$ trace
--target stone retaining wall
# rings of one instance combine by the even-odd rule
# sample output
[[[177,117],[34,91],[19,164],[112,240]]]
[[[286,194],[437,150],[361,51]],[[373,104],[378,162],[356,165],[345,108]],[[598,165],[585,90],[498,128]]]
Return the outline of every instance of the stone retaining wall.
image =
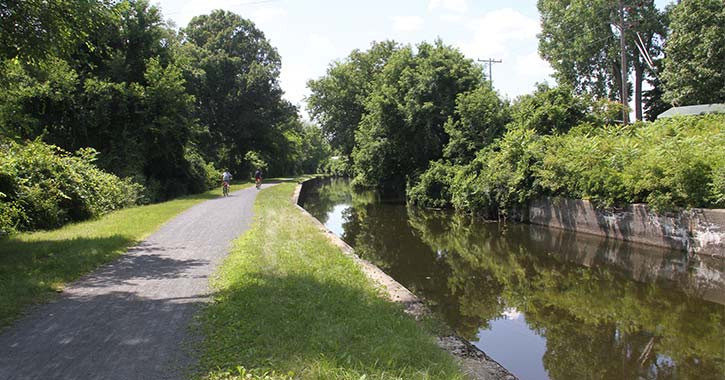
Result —
[[[533,224],[559,228],[572,231],[581,232],[623,240],[688,251],[696,254],[725,257],[725,209],[694,209],[668,214],[659,214],[652,212],[645,204],[633,204],[624,209],[614,211],[595,208],[589,201],[558,198],[541,198],[531,202],[523,216],[524,221]]]

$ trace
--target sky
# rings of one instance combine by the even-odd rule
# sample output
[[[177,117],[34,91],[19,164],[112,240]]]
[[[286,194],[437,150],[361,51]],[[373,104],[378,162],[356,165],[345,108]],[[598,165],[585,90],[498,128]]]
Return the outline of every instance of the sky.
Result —
[[[165,19],[173,21],[177,27],[185,27],[193,16],[206,14],[215,9],[226,9],[254,22],[281,55],[282,63],[280,82],[287,99],[299,107],[303,116],[307,118],[305,98],[309,93],[306,84],[308,80],[322,77],[331,63],[343,59],[354,49],[366,50],[373,41],[394,40],[401,43],[414,45],[422,41],[432,42],[437,38],[461,50],[469,58],[502,60],[492,66],[493,86],[504,96],[510,99],[531,92],[537,82],[555,83],[550,76],[552,72],[550,65],[539,56],[537,35],[540,31],[540,22],[535,0],[150,0],[160,7]],[[670,0],[656,0],[657,7],[662,9]]]

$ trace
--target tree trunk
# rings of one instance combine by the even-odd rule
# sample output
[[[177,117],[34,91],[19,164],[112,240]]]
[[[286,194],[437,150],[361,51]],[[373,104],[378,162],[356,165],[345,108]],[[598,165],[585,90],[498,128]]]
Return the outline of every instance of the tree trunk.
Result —
[[[644,68],[640,58],[634,62],[634,68],[635,74],[634,83],[635,87],[634,90],[635,112],[635,116],[636,120],[641,121],[642,119],[642,87]]]

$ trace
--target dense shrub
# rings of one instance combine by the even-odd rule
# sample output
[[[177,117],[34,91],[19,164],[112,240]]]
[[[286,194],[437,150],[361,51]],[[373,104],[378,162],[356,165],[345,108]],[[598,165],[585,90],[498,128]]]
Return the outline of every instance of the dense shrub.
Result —
[[[455,175],[460,169],[460,165],[456,165],[443,161],[433,161],[427,170],[420,177],[414,185],[409,184],[406,193],[409,204],[432,208],[443,208],[450,207],[452,196],[450,188]]]
[[[486,85],[469,92],[459,94],[456,98],[455,117],[449,117],[444,126],[445,131],[449,136],[449,140],[443,151],[444,157],[456,163],[467,163],[471,161],[479,150],[492,143],[494,139],[503,134],[506,125],[510,120],[508,104],[500,98],[490,86]]]
[[[211,163],[205,161],[196,149],[186,148],[184,159],[189,163],[189,173],[190,185],[189,192],[194,193],[202,192],[213,188],[220,185],[222,176],[222,172]]]
[[[599,126],[613,123],[617,118],[621,118],[622,106],[618,103],[604,99],[595,100],[586,95],[575,94],[572,89],[566,86],[550,87],[545,84],[537,84],[536,90],[531,94],[522,95],[512,104],[511,111],[512,124],[516,127],[532,129],[541,134],[555,134],[566,133],[572,128],[582,123],[590,123]]]
[[[541,135],[534,130],[513,125],[504,136],[480,151],[472,162],[464,166],[454,167],[435,162],[408,191],[409,202],[426,207],[438,207],[450,205],[458,209],[493,217],[504,214],[538,196],[555,196],[589,200],[602,207],[617,207],[632,203],[647,203],[656,210],[663,211],[690,207],[725,208],[725,115],[709,115],[672,118],[650,123],[638,123],[626,126],[610,126],[600,127],[586,123],[575,127],[565,134]]]
[[[545,194],[589,199],[603,206],[616,206],[631,203],[648,203],[656,209],[672,209],[678,207],[725,207],[723,196],[723,174],[725,170],[725,114],[704,116],[671,118],[649,123],[638,123],[627,126],[610,126],[603,128],[593,128],[583,125],[566,135],[552,137],[548,142],[545,157],[534,173],[541,190]]]
[[[494,144],[480,151],[475,159],[457,174],[451,186],[452,202],[455,208],[489,216],[496,216],[500,214],[505,214],[514,206],[522,204],[535,195],[534,177],[532,171],[536,163],[542,159],[545,138],[535,133],[534,129],[520,128],[515,128],[510,130]]]
[[[127,179],[122,179],[98,169],[93,163],[97,153],[91,149],[82,149],[72,155],[54,146],[35,141],[25,144],[7,142],[0,146],[0,236],[16,231],[53,228],[68,222],[81,220],[101,215],[109,211],[135,204],[143,190],[142,186]]]

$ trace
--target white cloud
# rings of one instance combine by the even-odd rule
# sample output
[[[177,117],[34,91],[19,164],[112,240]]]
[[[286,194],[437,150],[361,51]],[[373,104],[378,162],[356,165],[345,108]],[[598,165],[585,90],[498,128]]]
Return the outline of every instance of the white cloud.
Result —
[[[308,37],[308,46],[310,51],[314,51],[318,56],[326,57],[330,60],[334,58],[335,47],[331,39],[325,36],[315,33],[311,33]]]
[[[531,53],[514,57],[512,64],[512,72],[517,76],[507,81],[506,92],[512,96],[517,96],[523,94],[533,92],[535,82],[547,82],[550,84],[556,83],[551,76],[555,72],[549,63],[541,58],[536,50]]]
[[[526,44],[537,41],[536,36],[540,29],[538,20],[524,15],[510,8],[506,8],[489,12],[467,24],[467,28],[473,33],[473,40],[461,44],[463,51],[468,55],[472,56],[508,57],[510,52],[515,49],[517,45]]]
[[[543,60],[536,51],[531,53],[517,57],[515,64],[514,63],[516,71],[528,77],[533,77],[537,78],[550,76],[554,71],[547,61]]]
[[[430,0],[428,7],[428,10],[431,11],[435,10],[439,8],[450,11],[457,12],[464,12],[468,9],[467,0]]]
[[[469,33],[470,37],[457,44],[468,57],[475,59],[486,59],[490,58],[504,61],[493,65],[492,70],[494,87],[503,95],[512,98],[532,91],[535,82],[550,81],[553,71],[551,66],[538,55],[538,40],[537,35],[540,30],[539,20],[535,17],[529,17],[509,7],[488,12],[478,17],[469,19],[465,26]],[[487,77],[490,70],[486,65],[484,71]]]
[[[439,16],[440,20],[445,22],[457,24],[463,21],[464,17],[460,14],[450,13],[444,13]]]
[[[418,31],[422,29],[423,23],[423,18],[416,16],[398,16],[393,18],[394,24],[394,29],[399,32],[410,33]]]

